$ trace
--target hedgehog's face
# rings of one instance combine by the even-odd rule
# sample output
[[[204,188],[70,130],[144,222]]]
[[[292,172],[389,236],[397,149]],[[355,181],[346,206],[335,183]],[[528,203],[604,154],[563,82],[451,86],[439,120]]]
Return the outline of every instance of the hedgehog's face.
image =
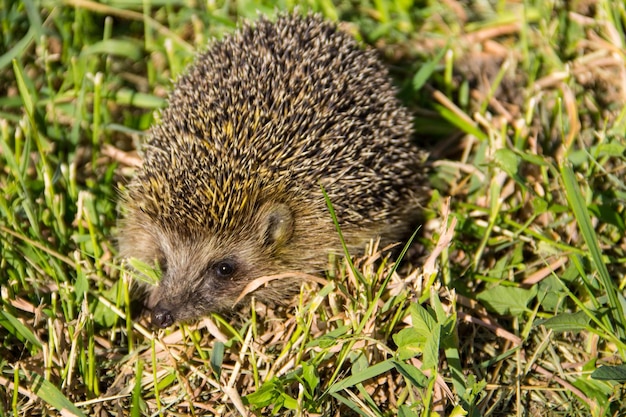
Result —
[[[160,283],[152,292],[148,303],[152,310],[152,324],[164,329],[177,321],[190,321],[214,312],[232,309],[248,284],[256,278],[281,272],[284,267],[280,260],[280,255],[291,238],[294,222],[291,210],[284,204],[263,204],[240,228],[226,232],[217,233],[210,230],[196,230],[192,233],[186,233],[161,227],[146,220],[133,222],[132,215],[125,222],[121,239],[121,248],[123,256],[135,256],[147,262],[158,261],[162,274]]]
[[[253,261],[242,254],[237,252],[233,249],[231,253],[211,253],[209,245],[206,250],[199,245],[192,247],[187,247],[180,245],[177,250],[162,256],[160,261],[162,276],[159,286],[155,288],[150,298],[153,325],[163,328],[171,325],[177,321],[185,322],[199,318],[211,312],[233,308],[237,297],[245,286],[247,281],[255,278]],[[179,255],[186,250],[189,257]]]

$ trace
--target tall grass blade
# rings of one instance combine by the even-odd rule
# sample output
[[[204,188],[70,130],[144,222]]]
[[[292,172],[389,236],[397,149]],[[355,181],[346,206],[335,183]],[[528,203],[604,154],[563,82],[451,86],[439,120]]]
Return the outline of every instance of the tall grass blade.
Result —
[[[86,415],[79,409],[66,397],[63,394],[59,389],[50,382],[46,380],[38,374],[33,374],[31,385],[31,390],[40,398],[55,408],[60,411],[61,415],[66,416],[86,417]]]
[[[606,324],[616,332],[620,339],[624,341],[626,328],[626,318],[620,301],[618,297],[617,289],[610,276],[606,265],[602,257],[602,253],[598,243],[598,239],[593,228],[587,206],[576,180],[575,174],[569,164],[564,164],[561,168],[561,175],[568,201],[572,209],[582,235],[590,253],[591,259],[598,275],[599,280],[606,292],[613,322]],[[626,357],[626,352],[622,352],[622,357]]]

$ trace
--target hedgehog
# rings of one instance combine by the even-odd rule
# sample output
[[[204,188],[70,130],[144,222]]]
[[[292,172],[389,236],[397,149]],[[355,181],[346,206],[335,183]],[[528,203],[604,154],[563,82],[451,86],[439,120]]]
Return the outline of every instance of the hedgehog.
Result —
[[[343,254],[342,244],[325,201],[330,200],[348,250],[361,252],[371,239],[380,239],[383,244],[400,241],[416,223],[427,192],[425,172],[426,152],[413,143],[413,120],[407,109],[400,104],[388,72],[373,49],[362,48],[352,37],[318,15],[301,16],[295,12],[280,15],[273,21],[265,17],[244,24],[234,33],[210,45],[176,82],[158,123],[152,126],[142,147],[142,164],[126,187],[118,236],[120,256],[158,265],[162,275],[158,284],[147,289],[146,302],[154,326],[164,328],[178,322],[192,321],[214,312],[233,311],[245,288],[258,278],[279,275],[288,278],[272,281],[247,295],[270,304],[281,304],[300,287],[298,276],[323,273],[330,253]]]

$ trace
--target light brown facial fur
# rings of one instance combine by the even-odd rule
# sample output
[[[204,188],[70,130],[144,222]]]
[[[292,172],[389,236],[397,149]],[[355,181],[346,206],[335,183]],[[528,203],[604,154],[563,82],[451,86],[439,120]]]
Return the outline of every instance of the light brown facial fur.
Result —
[[[343,252],[321,192],[322,185],[330,197],[349,247],[362,249],[367,240],[380,236],[384,242],[400,240],[418,216],[420,202],[426,198],[424,154],[411,143],[412,119],[399,103],[386,71],[373,52],[361,49],[350,37],[316,16],[280,16],[275,23],[263,19],[212,45],[177,82],[159,124],[153,126],[143,150],[143,165],[127,188],[119,234],[121,256],[135,257],[148,263],[159,262],[163,278],[147,299],[155,326],[166,327],[177,321],[190,321],[213,311],[232,309],[243,288],[257,277],[287,272],[322,272],[329,252]],[[300,287],[296,279],[273,283],[254,292],[260,300],[279,303]]]

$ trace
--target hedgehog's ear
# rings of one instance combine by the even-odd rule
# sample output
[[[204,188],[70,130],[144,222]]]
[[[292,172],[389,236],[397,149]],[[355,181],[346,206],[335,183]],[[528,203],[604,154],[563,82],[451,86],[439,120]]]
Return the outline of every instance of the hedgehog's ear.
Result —
[[[259,212],[259,220],[258,224],[260,225],[259,231],[261,239],[267,247],[279,247],[286,243],[292,235],[294,224],[293,214],[287,205],[280,203],[268,203],[263,206]]]

